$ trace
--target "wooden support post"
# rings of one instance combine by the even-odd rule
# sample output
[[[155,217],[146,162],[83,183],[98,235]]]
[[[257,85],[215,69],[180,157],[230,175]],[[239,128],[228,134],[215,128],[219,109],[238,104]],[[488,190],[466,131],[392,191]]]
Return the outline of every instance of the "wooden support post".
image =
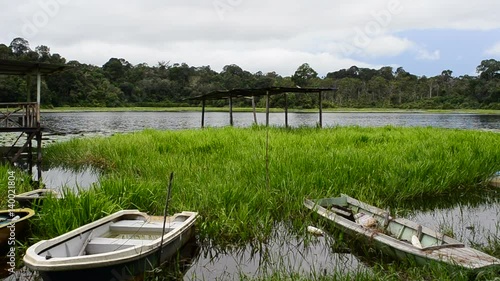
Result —
[[[266,94],[266,126],[269,126],[269,118],[270,106],[270,102],[269,91],[267,91]]]
[[[256,111],[255,96],[252,96],[252,105],[253,111],[254,123],[256,126],[258,122],[257,121]]]
[[[42,132],[40,128],[39,129],[37,132],[36,139],[37,137],[37,164],[36,162],[37,168],[37,178],[38,184],[40,184],[42,180],[42,166],[41,168],[42,162]]]
[[[29,73],[27,76],[26,74],[26,78],[25,82],[26,81],[27,97],[27,101],[28,103],[31,102],[31,91],[30,93],[31,85],[31,77]]]
[[[32,139],[28,138],[27,137],[28,147],[28,159],[27,157],[28,165],[28,172],[31,177],[32,177],[33,169],[33,154]]]
[[[201,128],[204,128],[205,114],[205,108],[206,102],[204,98],[202,101],[202,113]]]
[[[28,145],[30,140],[32,140],[35,135],[35,133],[29,133],[27,140],[21,148],[19,149],[11,160],[11,163],[15,163],[19,158],[24,151]]]
[[[233,109],[232,96],[230,96],[229,99],[230,119],[230,126],[234,126],[233,113]]]
[[[37,70],[37,120],[37,124],[40,124],[40,114],[41,96],[41,74],[39,70]]]
[[[285,127],[288,128],[288,108],[287,93],[284,94],[285,104]]]
[[[319,93],[319,127],[322,128],[322,98],[323,94],[321,90]]]

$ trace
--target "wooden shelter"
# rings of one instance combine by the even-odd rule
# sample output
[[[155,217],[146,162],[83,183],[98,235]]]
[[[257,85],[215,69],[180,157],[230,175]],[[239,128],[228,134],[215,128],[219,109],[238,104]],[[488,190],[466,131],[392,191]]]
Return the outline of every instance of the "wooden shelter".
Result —
[[[41,87],[41,79],[42,75],[47,75],[62,70],[67,66],[35,62],[18,61],[10,60],[0,60],[0,75],[12,75],[25,76],[28,85],[27,102],[15,102],[5,103],[0,100],[0,133],[19,133],[19,135],[13,144],[11,144],[4,148],[2,152],[2,157],[13,164],[17,162],[24,154],[28,163],[28,172],[32,172],[33,155],[32,142],[35,139],[37,144],[36,163],[38,167],[38,181],[41,177],[41,170],[40,166],[42,158],[41,148],[42,134],[43,128],[40,121]],[[31,102],[30,80],[34,75],[36,78],[36,102]],[[25,142],[21,142],[22,136],[26,136]]]
[[[336,91],[336,88],[306,88],[294,87],[296,88],[288,87],[269,87],[265,88],[243,89],[221,90],[190,98],[190,100],[202,100],[202,114],[201,127],[203,128],[205,124],[205,114],[206,100],[228,99],[229,103],[230,126],[234,126],[233,117],[233,99],[240,98],[251,97],[254,110],[254,121],[257,123],[255,112],[255,106],[254,97],[259,96],[266,96],[266,126],[269,126],[270,103],[269,99],[271,95],[283,94],[285,98],[285,126],[288,127],[288,112],[287,93],[305,93],[318,94],[319,98],[319,126],[322,127],[322,114],[323,92]]]

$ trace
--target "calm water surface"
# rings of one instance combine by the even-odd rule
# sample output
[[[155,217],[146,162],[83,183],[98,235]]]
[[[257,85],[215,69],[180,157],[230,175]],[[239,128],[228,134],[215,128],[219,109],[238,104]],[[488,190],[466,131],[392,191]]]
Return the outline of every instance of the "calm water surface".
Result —
[[[369,267],[352,254],[333,251],[331,246],[332,240],[324,237],[312,237],[307,243],[288,232],[285,226],[277,226],[273,240],[257,249],[251,246],[235,249],[219,249],[204,245],[192,257],[185,271],[184,280],[237,280],[241,275],[257,277],[270,275],[273,271],[305,274],[346,273],[356,271],[369,271]],[[201,112],[79,112],[75,113],[42,113],[43,125],[49,129],[49,142],[84,136],[109,135],[114,133],[138,131],[148,128],[163,130],[176,130],[201,128]],[[485,244],[487,237],[500,234],[500,200],[491,200],[486,203],[459,203],[443,208],[416,209],[407,213],[407,217],[424,225],[452,233],[460,240],[469,245],[473,243]],[[500,131],[500,115],[456,114],[382,113],[323,113],[323,127],[358,125],[376,127],[389,125],[400,126],[413,126]],[[77,172],[60,168],[53,168],[43,172],[44,182],[57,189],[63,186],[85,188],[98,181],[99,174],[89,169]],[[306,126],[315,126],[319,119],[319,113],[289,113],[289,125],[293,127]],[[206,127],[229,126],[229,113],[207,112],[205,122]],[[247,127],[253,124],[253,113],[234,113],[234,125],[240,127]],[[270,113],[270,125],[284,126],[284,113]],[[259,124],[265,123],[265,113],[257,113]],[[13,276],[8,280],[16,280]]]
[[[54,132],[66,134],[85,134],[89,133],[106,134],[117,132],[128,132],[142,130],[148,128],[164,130],[175,130],[201,128],[201,112],[76,112],[74,113],[42,113],[42,119],[43,125]],[[500,115],[458,114],[385,113],[323,113],[323,127],[354,125],[376,127],[389,125],[400,126],[430,126],[444,128],[500,130]],[[288,120],[289,125],[293,127],[306,126],[315,126],[319,119],[319,113],[289,113]],[[214,127],[229,126],[229,114],[221,112],[207,112],[205,118],[205,126]],[[247,127],[253,125],[253,113],[234,113],[234,125],[238,127]],[[270,113],[270,125],[285,126],[285,113]],[[259,124],[265,124],[265,113],[257,113],[257,120]]]

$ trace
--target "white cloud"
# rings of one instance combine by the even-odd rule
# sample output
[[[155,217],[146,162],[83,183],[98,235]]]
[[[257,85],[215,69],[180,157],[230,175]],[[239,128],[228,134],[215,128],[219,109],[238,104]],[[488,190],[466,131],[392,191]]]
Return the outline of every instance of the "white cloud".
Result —
[[[102,65],[112,57],[122,57],[133,63],[155,64],[159,61],[185,62],[191,65],[211,65],[215,70],[234,62],[251,71],[268,71],[274,70],[283,75],[293,73],[300,64],[307,62],[320,73],[354,65],[369,67],[370,63],[362,62],[383,58],[391,58],[407,53],[415,55],[419,60],[437,60],[441,58],[440,50],[430,50],[420,47],[423,43],[411,38],[401,38],[396,35],[401,31],[450,29],[457,30],[490,30],[500,28],[500,17],[496,14],[500,7],[500,0],[480,0],[458,3],[452,0],[424,0],[411,2],[402,0],[368,0],[346,1],[316,0],[311,3],[295,0],[212,0],[206,1],[196,0],[184,1],[162,0],[137,1],[127,0],[27,0],[23,1],[6,1],[0,11],[1,22],[0,43],[10,43],[14,35],[27,38],[32,48],[43,44],[70,60]],[[494,46],[489,52],[498,54],[498,47]],[[388,60],[387,65],[396,63]],[[361,60],[352,59],[353,55]]]
[[[415,50],[417,54],[416,59],[421,60],[427,60],[432,61],[439,60],[440,58],[440,50],[438,50],[430,51],[426,49],[421,47],[417,47]]]
[[[497,42],[496,44],[486,50],[485,53],[486,55],[499,56],[500,56],[500,42]]]
[[[410,49],[414,46],[414,43],[409,40],[405,38],[400,38],[393,36],[383,36],[372,39],[369,44],[366,48],[362,50],[362,55],[370,57],[392,57],[397,56],[406,51]]]

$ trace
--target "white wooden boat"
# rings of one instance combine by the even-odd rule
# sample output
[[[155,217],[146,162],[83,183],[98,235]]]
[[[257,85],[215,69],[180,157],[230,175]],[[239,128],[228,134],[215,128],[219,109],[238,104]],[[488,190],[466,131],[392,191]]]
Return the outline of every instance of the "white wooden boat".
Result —
[[[58,197],[59,193],[53,189],[37,189],[30,191],[16,195],[14,198],[20,205],[22,207],[32,207],[34,203],[41,203],[43,199],[49,196]]]
[[[162,240],[164,216],[150,216],[137,210],[123,210],[78,228],[55,238],[41,241],[28,248],[24,258],[25,265],[32,270],[38,271],[44,280],[106,280],[125,280],[154,268],[168,260],[188,241],[193,237],[195,221],[197,217],[197,212],[182,212],[166,218],[164,233]]]
[[[411,260],[421,265],[434,261],[458,266],[469,269],[477,269],[496,266],[500,267],[500,259],[493,257],[482,252],[466,246],[458,240],[436,231],[403,218],[394,218],[386,211],[359,201],[343,194],[339,197],[320,199],[305,199],[304,205],[330,221],[340,230],[355,238],[360,238],[365,245],[376,248],[390,257],[403,260]]]
[[[500,187],[500,171],[496,172],[489,180],[489,185],[493,187]]]

